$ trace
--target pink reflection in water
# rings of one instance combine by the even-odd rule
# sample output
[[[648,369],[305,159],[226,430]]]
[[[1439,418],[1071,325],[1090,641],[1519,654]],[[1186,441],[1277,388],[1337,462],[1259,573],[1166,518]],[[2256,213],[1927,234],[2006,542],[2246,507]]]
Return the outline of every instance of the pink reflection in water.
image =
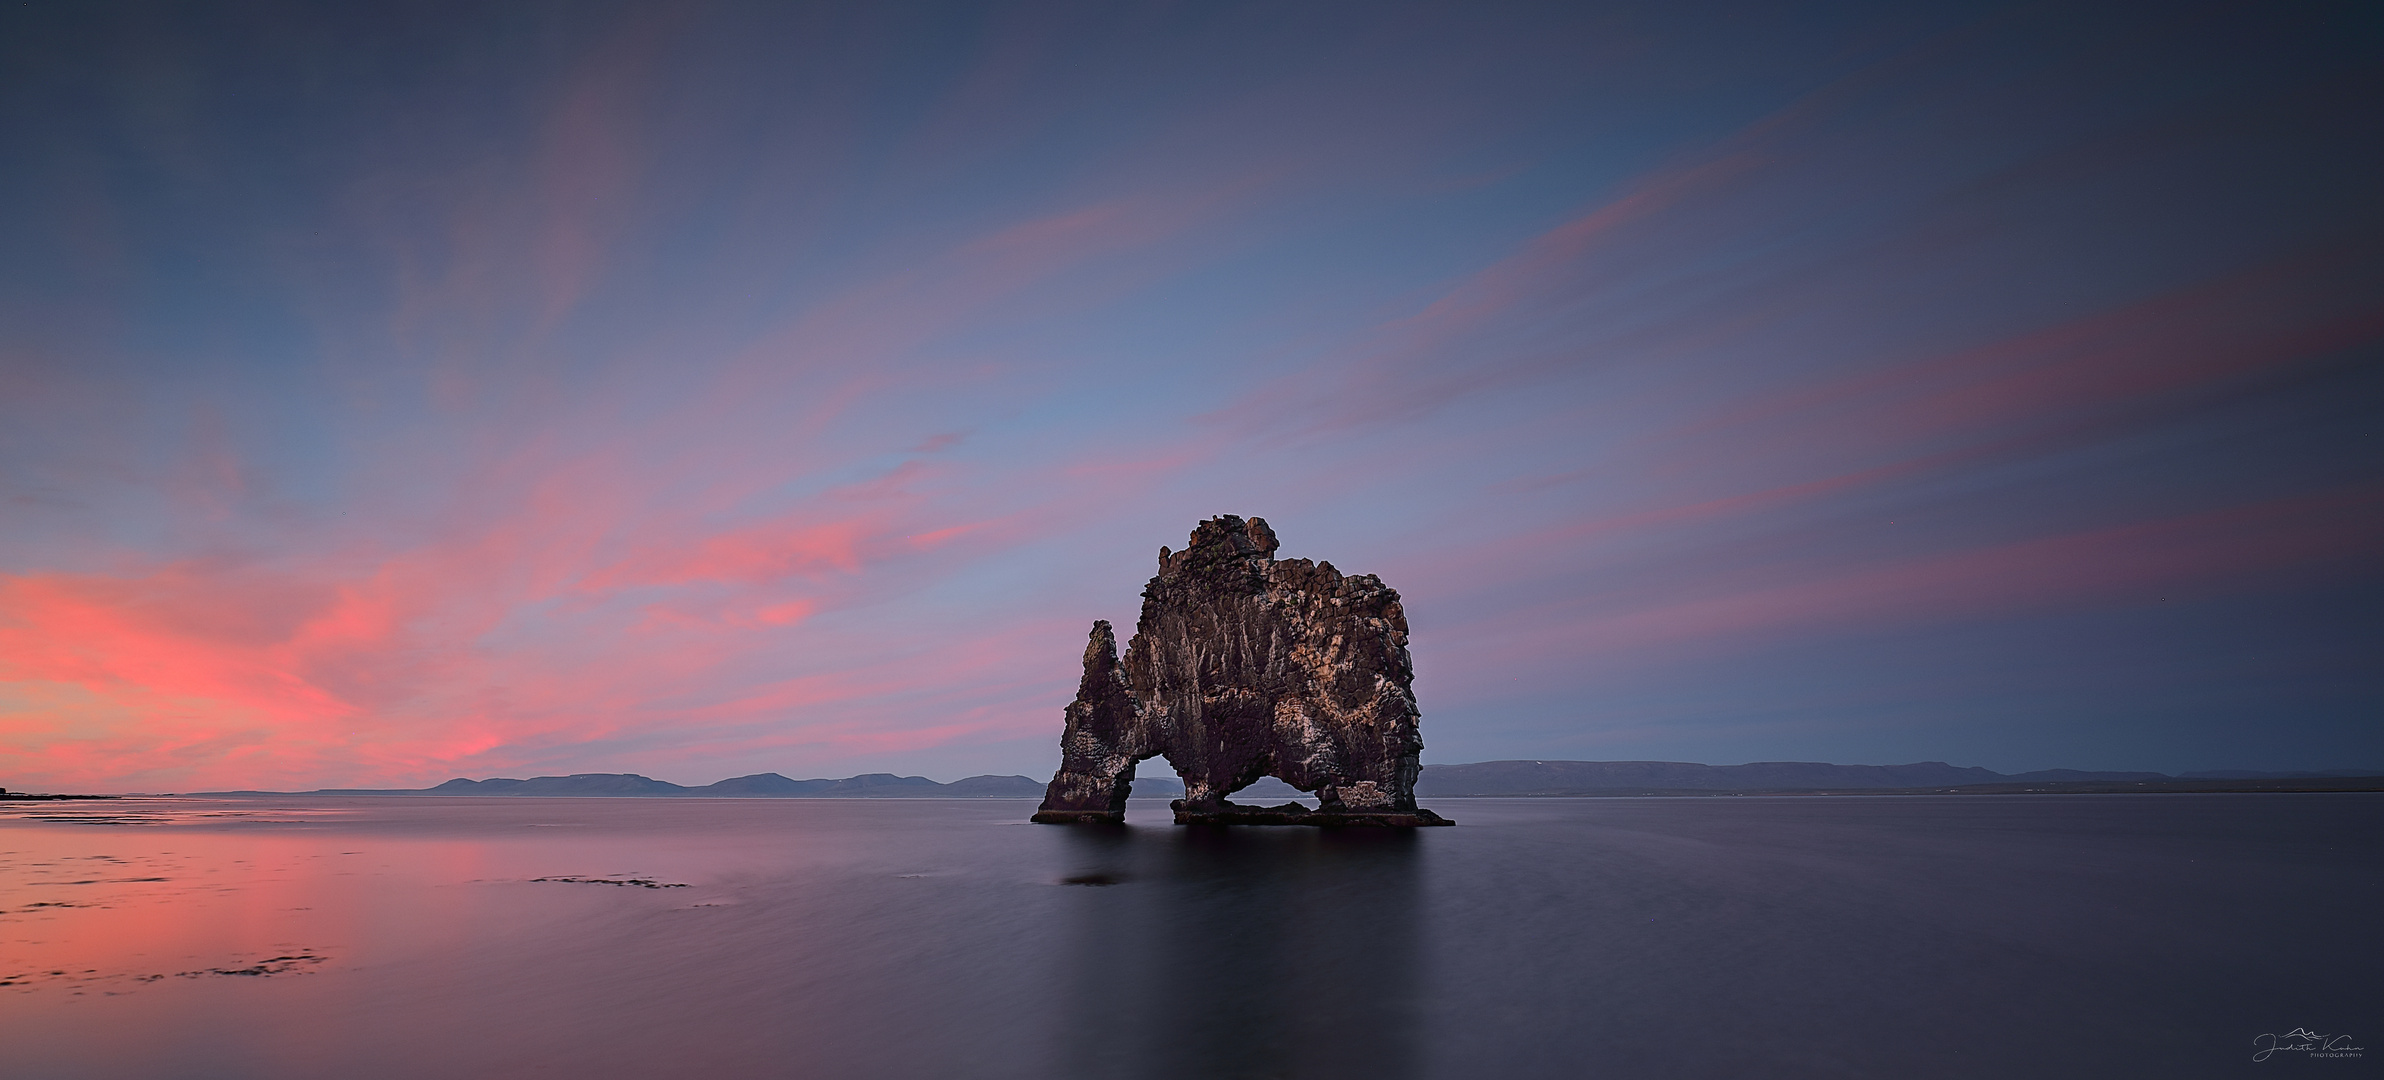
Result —
[[[782,801],[385,798],[158,799],[0,805],[0,1042],[12,1063],[56,1076],[665,1075],[700,1066],[743,1072],[803,1051],[807,1013],[831,1014],[834,983],[869,973],[854,966],[920,948],[918,904],[997,867],[954,865],[948,847],[873,843],[884,807],[802,807]],[[968,808],[963,824],[994,828],[1024,817],[1015,805]],[[841,818],[833,829],[803,828],[804,815]],[[1019,872],[1003,885],[1049,893]],[[902,940],[867,941],[900,925]]]

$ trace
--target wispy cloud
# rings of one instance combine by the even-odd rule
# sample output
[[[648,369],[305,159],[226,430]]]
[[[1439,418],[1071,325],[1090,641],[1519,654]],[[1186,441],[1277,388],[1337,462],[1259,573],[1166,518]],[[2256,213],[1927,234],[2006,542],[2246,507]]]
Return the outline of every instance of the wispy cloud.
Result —
[[[2154,26],[2034,9],[1833,20],[1742,13],[1725,32],[1680,12],[1625,24],[1590,12],[1396,6],[1354,23],[1330,11],[1002,10],[927,43],[908,14],[695,4],[611,14],[473,16],[467,28],[396,35],[364,9],[301,16],[357,63],[338,81],[251,41],[195,54],[175,125],[124,116],[97,57],[40,69],[57,114],[0,116],[34,163],[0,209],[0,585],[0,783],[169,788],[405,783],[532,770],[828,771],[930,759],[981,772],[1043,768],[1087,621],[1129,618],[1153,551],[1211,512],[1269,515],[1295,553],[1386,575],[1410,599],[1437,751],[1506,756],[1609,742],[1607,728],[1511,703],[1605,694],[1579,673],[1639,661],[1674,668],[1775,644],[2036,620],[2199,597],[2372,589],[2380,479],[2362,434],[2384,322],[2384,225],[2340,60],[2284,15],[2222,11]],[[2367,641],[2378,628],[2329,619],[2240,632]],[[1763,693],[1722,664],[1699,676],[1715,701]],[[2210,51],[2195,43],[2230,26],[2275,48]]]

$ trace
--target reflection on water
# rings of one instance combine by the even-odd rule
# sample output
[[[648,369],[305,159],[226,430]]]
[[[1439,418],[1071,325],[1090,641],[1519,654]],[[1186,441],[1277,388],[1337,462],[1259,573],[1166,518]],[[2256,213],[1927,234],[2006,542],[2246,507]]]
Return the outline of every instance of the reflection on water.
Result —
[[[1148,882],[1156,886],[1082,898],[1069,947],[1070,999],[1062,1060],[1072,1076],[1169,1075],[1223,1077],[1362,1075],[1397,1080],[1414,1075],[1422,1007],[1418,949],[1418,838],[1413,831],[1193,828],[1159,832],[1097,827],[1069,831],[1075,878],[1088,882]]]
[[[1163,802],[1130,806],[1127,828],[1032,827],[1029,801],[398,798],[190,799],[0,806],[0,1075],[67,1078],[558,1077],[1367,1077],[2219,1075],[2264,1031],[2341,1029],[2368,1041],[2384,997],[2358,960],[2383,952],[2384,797],[2349,795],[1469,801],[1458,828],[1409,832],[1173,828]]]
[[[356,815],[356,808],[306,807],[264,803],[253,805],[206,800],[159,797],[98,800],[0,802],[0,821],[44,822],[57,824],[153,826],[244,823],[255,824],[291,824]]]
[[[0,1042],[64,1076],[214,1075],[670,1075],[701,1063],[734,1075],[1020,1075],[1273,1077],[1361,1066],[1386,1079],[1414,1075],[1418,849],[1413,835],[1150,827],[1074,829],[1025,826],[1025,803],[324,798],[280,801],[163,799],[44,806],[0,821]]]

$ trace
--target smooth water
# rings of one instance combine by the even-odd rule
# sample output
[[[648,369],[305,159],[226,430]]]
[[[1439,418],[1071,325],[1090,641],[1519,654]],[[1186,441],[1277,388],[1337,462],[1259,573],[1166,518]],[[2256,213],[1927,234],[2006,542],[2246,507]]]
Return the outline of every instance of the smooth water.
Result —
[[[1162,803],[1135,803],[1127,828],[1029,826],[1030,802],[459,798],[169,799],[0,805],[0,1077],[677,1077],[1232,1078],[2374,1075],[2384,1053],[2324,1060],[2294,1051],[2252,1062],[2255,1038],[2303,1029],[2365,1046],[2383,1040],[2384,798],[2370,794],[1445,800],[1457,827],[1409,832],[1173,828]]]

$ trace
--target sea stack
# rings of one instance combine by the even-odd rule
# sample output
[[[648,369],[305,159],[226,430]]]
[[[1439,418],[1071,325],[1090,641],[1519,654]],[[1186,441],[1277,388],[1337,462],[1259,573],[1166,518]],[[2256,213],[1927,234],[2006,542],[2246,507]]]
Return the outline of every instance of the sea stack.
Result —
[[[1450,825],[1413,800],[1422,746],[1405,617],[1397,593],[1373,575],[1343,575],[1328,562],[1273,558],[1279,542],[1263,519],[1225,515],[1199,523],[1183,552],[1160,548],[1158,574],[1147,583],[1137,629],[1121,663],[1110,624],[1096,620],[1085,653],[1078,697],[1066,708],[1061,764],[1033,821],[1041,823],[1121,822],[1137,762],[1163,755],[1185,781],[1185,797],[1173,804],[1177,824]],[[1319,808],[1240,806],[1226,796],[1269,774],[1319,798]]]

